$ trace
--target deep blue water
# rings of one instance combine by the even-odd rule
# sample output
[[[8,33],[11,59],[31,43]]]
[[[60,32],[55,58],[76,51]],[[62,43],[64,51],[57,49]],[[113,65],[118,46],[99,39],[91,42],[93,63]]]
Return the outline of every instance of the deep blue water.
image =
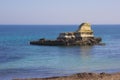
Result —
[[[29,44],[29,41],[34,40],[40,39],[41,38],[54,39],[58,36],[60,32],[67,32],[76,31],[78,27],[78,25],[0,25],[0,80],[10,80],[14,78],[28,78],[33,77],[31,78],[38,77],[44,77],[57,76],[68,75],[81,72],[119,72],[120,70],[120,25],[92,25],[92,29],[94,30],[94,35],[98,37],[102,37],[103,41],[107,45],[103,46],[82,46],[84,47],[76,46],[72,47],[54,46],[34,46]]]

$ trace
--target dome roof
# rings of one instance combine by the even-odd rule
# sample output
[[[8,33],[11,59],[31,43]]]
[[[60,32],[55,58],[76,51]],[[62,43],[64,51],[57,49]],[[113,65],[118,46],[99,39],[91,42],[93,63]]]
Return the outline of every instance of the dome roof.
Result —
[[[79,32],[93,32],[91,28],[91,25],[88,23],[83,23],[78,27],[80,28],[76,31]]]

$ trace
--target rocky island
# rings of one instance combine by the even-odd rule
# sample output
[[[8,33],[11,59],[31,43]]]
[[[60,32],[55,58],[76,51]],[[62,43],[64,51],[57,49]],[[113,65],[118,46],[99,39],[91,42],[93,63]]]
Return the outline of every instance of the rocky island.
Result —
[[[91,25],[88,23],[82,23],[79,27],[75,32],[68,32],[60,33],[56,40],[47,40],[44,38],[40,39],[36,41],[31,41],[30,44],[33,45],[40,45],[55,46],[77,46],[75,45],[81,46],[86,45],[84,46],[89,45],[103,45],[105,44],[101,43],[102,39],[100,38],[94,37],[93,30],[91,29]]]

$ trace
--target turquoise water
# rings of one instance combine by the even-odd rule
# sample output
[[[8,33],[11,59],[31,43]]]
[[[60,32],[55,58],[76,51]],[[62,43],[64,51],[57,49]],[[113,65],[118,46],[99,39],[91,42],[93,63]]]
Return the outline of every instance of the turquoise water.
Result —
[[[103,41],[107,45],[103,46],[75,46],[70,47],[58,46],[34,46],[29,44],[29,41],[34,40],[45,37],[45,38],[50,39],[54,39],[58,36],[60,32],[68,32],[75,31],[78,27],[78,25],[0,25],[0,80],[10,80],[14,78],[23,78],[46,77],[57,76],[68,75],[81,72],[119,72],[120,70],[120,25],[92,25],[92,29],[94,30],[94,35],[100,37],[102,37]]]

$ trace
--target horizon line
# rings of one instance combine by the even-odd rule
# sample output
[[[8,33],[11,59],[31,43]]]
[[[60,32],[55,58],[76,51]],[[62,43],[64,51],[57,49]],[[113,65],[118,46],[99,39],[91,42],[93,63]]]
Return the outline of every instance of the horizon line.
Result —
[[[1,25],[81,25],[79,24],[0,24]],[[120,25],[120,23],[114,24],[109,23],[111,24],[106,23],[108,24],[90,24],[93,25]]]

